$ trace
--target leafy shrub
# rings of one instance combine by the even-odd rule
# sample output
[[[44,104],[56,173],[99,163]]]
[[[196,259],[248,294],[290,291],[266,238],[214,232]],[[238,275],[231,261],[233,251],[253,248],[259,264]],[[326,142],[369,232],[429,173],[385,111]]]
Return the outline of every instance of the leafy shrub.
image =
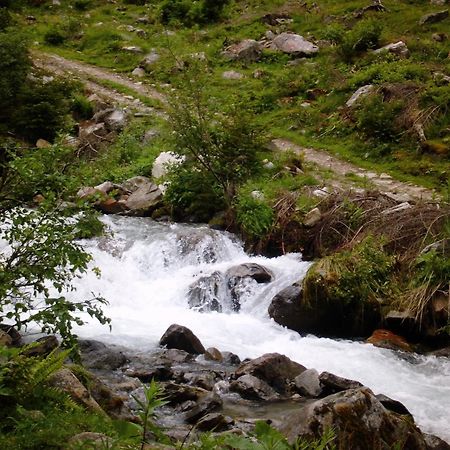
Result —
[[[85,11],[90,8],[92,4],[92,0],[74,0],[73,5],[76,10],[81,11]]]
[[[73,96],[72,102],[71,109],[74,116],[76,120],[87,120],[92,117],[94,113],[93,106],[85,96],[80,94],[78,94]]]
[[[57,79],[51,81],[47,81],[43,79],[35,79],[29,81],[23,85],[17,97],[17,102],[19,106],[12,116],[12,125],[20,136],[33,141],[39,138],[53,140],[58,132],[64,129],[68,124],[70,109],[70,96],[73,89],[73,85],[63,80]]]
[[[2,32],[7,28],[12,25],[13,22],[12,17],[8,10],[5,8],[0,6],[0,32]]]
[[[46,32],[44,36],[44,42],[49,45],[57,46],[61,45],[66,41],[67,37],[62,32],[62,31],[57,28],[52,28]]]
[[[254,199],[249,195],[243,195],[238,198],[236,206],[236,211],[237,221],[244,233],[253,238],[263,238],[272,229],[274,222],[274,212],[272,208],[261,200]]]
[[[390,141],[395,139],[399,133],[398,127],[396,125],[396,120],[403,106],[402,101],[395,101],[385,102],[380,95],[372,95],[362,99],[355,113],[356,119],[356,126],[357,130],[363,133],[366,137],[378,139],[382,141]]]
[[[369,49],[376,48],[378,45],[382,30],[382,25],[380,20],[364,20],[360,22],[351,30],[347,32],[344,36],[340,47],[340,51],[345,60],[350,60],[359,53]]]
[[[169,23],[173,21],[177,21],[189,26],[196,24],[204,24],[217,21],[220,17],[224,7],[228,2],[230,0],[201,0],[197,1],[187,0],[163,0],[160,6],[160,10],[161,22],[165,24]]]

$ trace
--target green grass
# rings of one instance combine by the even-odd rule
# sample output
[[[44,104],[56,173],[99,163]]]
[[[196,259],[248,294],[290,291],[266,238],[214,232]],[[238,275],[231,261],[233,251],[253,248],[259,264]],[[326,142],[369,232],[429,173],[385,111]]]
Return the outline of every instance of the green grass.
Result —
[[[432,33],[446,30],[449,19],[441,23],[418,26],[420,16],[437,9],[426,2],[385,0],[386,12],[367,12],[362,20],[374,20],[382,25],[379,46],[403,39],[412,53],[408,60],[399,60],[391,55],[374,56],[365,50],[354,54],[349,62],[341,58],[340,43],[358,23],[353,13],[368,4],[362,0],[349,1],[319,0],[318,8],[277,0],[240,2],[236,0],[227,7],[223,21],[200,28],[188,28],[173,24],[166,27],[173,32],[168,35],[158,20],[157,9],[153,5],[139,6],[127,4],[124,11],[117,10],[124,2],[110,5],[98,0],[85,12],[67,8],[35,8],[30,11],[39,19],[35,24],[26,25],[27,31],[43,50],[129,74],[143,56],[128,54],[120,50],[124,46],[137,45],[145,52],[155,49],[161,56],[153,71],[143,82],[178,86],[184,75],[176,67],[181,60],[189,63],[189,54],[204,52],[208,60],[208,89],[211,96],[224,101],[235,92],[252,107],[257,120],[270,135],[289,138],[302,145],[319,147],[367,169],[388,173],[403,181],[409,181],[440,191],[447,189],[446,179],[450,177],[450,151],[445,155],[419,153],[417,140],[402,132],[393,141],[386,143],[360,135],[341,108],[358,86],[371,82],[378,84],[413,82],[423,94],[434,87],[432,73],[436,70],[450,75],[450,64],[447,58],[450,47],[450,41],[436,42],[431,37]],[[290,14],[294,22],[277,27],[281,31],[292,31],[314,39],[331,39],[333,45],[322,48],[317,56],[291,67],[287,56],[265,48],[261,62],[246,64],[226,61],[220,55],[224,42],[236,42],[246,38],[260,39],[270,26],[260,21],[263,15],[280,11]],[[427,137],[448,146],[449,110],[442,106],[425,128]],[[53,47],[43,45],[45,34],[54,28],[68,35],[63,44]],[[114,83],[93,80],[127,95],[132,95],[150,106],[156,106],[153,102]],[[237,70],[246,77],[240,81],[223,80],[222,73],[227,70]],[[145,39],[126,27],[131,25],[148,33]],[[137,24],[136,19],[145,15],[149,17],[151,24]],[[260,80],[253,77],[254,70],[262,70],[265,75]],[[310,103],[309,109],[301,106],[306,100]],[[425,108],[433,104],[421,102],[420,107]]]

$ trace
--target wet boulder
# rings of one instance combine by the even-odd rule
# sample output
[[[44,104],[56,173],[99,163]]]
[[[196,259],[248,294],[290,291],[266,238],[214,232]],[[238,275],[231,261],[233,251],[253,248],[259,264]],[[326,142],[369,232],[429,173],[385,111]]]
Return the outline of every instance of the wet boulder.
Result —
[[[205,348],[200,341],[194,334],[191,330],[186,327],[175,324],[172,324],[166,331],[159,341],[160,346],[165,346],[170,349],[174,348],[175,349],[183,350],[189,353],[194,354],[202,354],[205,352]]]
[[[232,303],[233,310],[238,311],[240,308],[240,296],[245,292],[249,282],[255,281],[258,283],[267,283],[272,281],[273,275],[271,271],[260,265],[255,263],[246,263],[229,268],[225,274],[227,281],[227,287],[229,291]]]
[[[210,393],[204,397],[189,411],[185,415],[185,419],[187,423],[193,424],[197,422],[202,418],[208,414],[215,411],[221,407],[223,402],[219,396],[215,393]]]
[[[189,307],[200,312],[208,312],[213,311],[222,312],[221,298],[225,298],[224,285],[224,276],[219,272],[215,272],[210,275],[200,278],[189,287],[188,296],[188,301]]]
[[[320,384],[323,390],[323,395],[328,395],[333,394],[347,390],[359,388],[364,386],[360,382],[337,376],[337,375],[327,372],[322,372],[319,377]]]
[[[114,370],[126,364],[127,362],[127,358],[122,351],[110,346],[108,346],[99,341],[93,340],[79,340],[79,347],[81,355],[81,360],[84,366],[89,369],[108,370]]]
[[[338,448],[357,450],[364,450],[378,448],[391,448],[401,442],[404,449],[417,450],[427,450],[424,437],[412,420],[388,411],[368,388],[363,387],[334,394],[312,403],[292,414],[279,427],[280,431],[292,442],[299,438],[317,438],[330,428],[334,430],[336,437],[333,443]]]
[[[289,389],[289,383],[297,376],[306,370],[305,367],[291,360],[284,355],[276,353],[268,353],[260,357],[241,364],[235,372],[234,376],[235,380],[244,375],[251,375],[264,381],[278,393],[286,393]]]
[[[319,373],[314,369],[309,369],[295,377],[294,382],[297,389],[300,394],[307,397],[317,397],[322,393],[322,389],[319,377]]]
[[[197,424],[197,429],[201,431],[209,431],[220,432],[225,431],[229,429],[234,425],[234,421],[231,417],[218,413],[209,413],[199,420]]]
[[[377,347],[390,349],[391,350],[398,350],[410,352],[412,351],[410,344],[402,337],[388,330],[380,329],[376,329],[372,334],[366,341],[367,342],[372,344]]]
[[[230,389],[231,391],[239,393],[243,398],[251,400],[267,401],[271,401],[275,400],[279,398],[277,392],[264,381],[250,374],[246,374],[241,376],[230,384]]]

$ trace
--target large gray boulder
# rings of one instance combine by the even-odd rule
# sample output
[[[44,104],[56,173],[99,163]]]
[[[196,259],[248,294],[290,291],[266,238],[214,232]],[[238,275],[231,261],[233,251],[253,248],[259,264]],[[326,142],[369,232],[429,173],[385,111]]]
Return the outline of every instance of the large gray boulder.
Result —
[[[319,52],[319,47],[310,42],[300,35],[285,32],[278,35],[273,39],[272,44],[273,48],[288,54],[298,56],[302,55],[305,56],[310,56],[314,55]]]
[[[146,183],[142,183],[140,187],[129,196],[125,203],[129,215],[142,216],[150,215],[153,210],[159,205],[162,199],[163,195],[158,186],[150,182]]]
[[[381,449],[389,449],[401,443],[403,449],[414,450],[427,450],[427,445],[421,432],[414,424],[411,418],[396,414],[387,410],[375,396],[370,389],[363,387],[362,388],[352,389],[329,396],[314,402],[303,408],[289,415],[279,427],[280,431],[292,442],[299,438],[319,438],[326,430],[333,429],[336,437],[333,443],[338,448],[356,450]]]
[[[447,9],[427,14],[421,17],[419,21],[419,25],[430,24],[439,22],[445,20],[449,15],[449,10]]]
[[[279,398],[277,392],[264,381],[250,374],[246,374],[241,376],[230,384],[230,389],[231,391],[239,393],[243,398],[251,400],[258,400],[271,401],[275,400]]]
[[[236,60],[246,62],[254,62],[259,60],[261,56],[262,52],[262,47],[260,43],[252,39],[247,39],[235,44],[230,46],[225,49],[222,53],[223,56],[231,60]]]
[[[291,360],[287,357],[278,353],[270,353],[244,363],[239,366],[234,375],[237,379],[244,375],[251,375],[264,381],[276,391],[280,393],[286,393],[289,389],[289,382],[307,369],[305,367]]]
[[[172,324],[166,331],[159,341],[160,346],[165,346],[169,349],[176,349],[183,350],[189,353],[194,354],[201,354],[205,353],[205,349],[201,342],[194,334],[191,330],[186,327],[176,324]]]

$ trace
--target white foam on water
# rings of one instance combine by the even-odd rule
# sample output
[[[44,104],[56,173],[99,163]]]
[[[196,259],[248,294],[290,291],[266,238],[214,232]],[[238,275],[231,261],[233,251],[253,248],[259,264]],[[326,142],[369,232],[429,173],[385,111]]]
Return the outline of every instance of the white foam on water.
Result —
[[[259,356],[269,352],[279,352],[308,367],[357,380],[368,386],[376,393],[382,393],[402,402],[410,410],[419,426],[424,430],[450,441],[450,364],[449,359],[417,356],[406,359],[391,351],[356,342],[319,338],[312,336],[302,337],[297,333],[279,326],[267,316],[267,308],[276,293],[303,277],[309,265],[297,253],[276,258],[252,257],[245,254],[240,243],[230,234],[211,230],[206,227],[159,224],[148,219],[109,217],[104,219],[114,234],[110,237],[85,242],[86,247],[93,255],[95,265],[101,269],[102,277],[97,278],[91,273],[77,281],[76,299],[92,297],[92,292],[101,294],[109,303],[104,312],[112,319],[113,327],[111,333],[95,321],[87,319],[87,324],[76,331],[80,335],[143,350],[154,348],[165,330],[174,323],[186,326],[195,333],[206,347],[214,346],[223,351],[232,351],[242,358]],[[190,285],[196,280],[217,271],[224,273],[228,268],[246,262],[258,263],[273,271],[274,281],[267,284],[250,283],[247,294],[241,299],[241,312],[214,312],[202,313],[189,309],[187,295]]]

